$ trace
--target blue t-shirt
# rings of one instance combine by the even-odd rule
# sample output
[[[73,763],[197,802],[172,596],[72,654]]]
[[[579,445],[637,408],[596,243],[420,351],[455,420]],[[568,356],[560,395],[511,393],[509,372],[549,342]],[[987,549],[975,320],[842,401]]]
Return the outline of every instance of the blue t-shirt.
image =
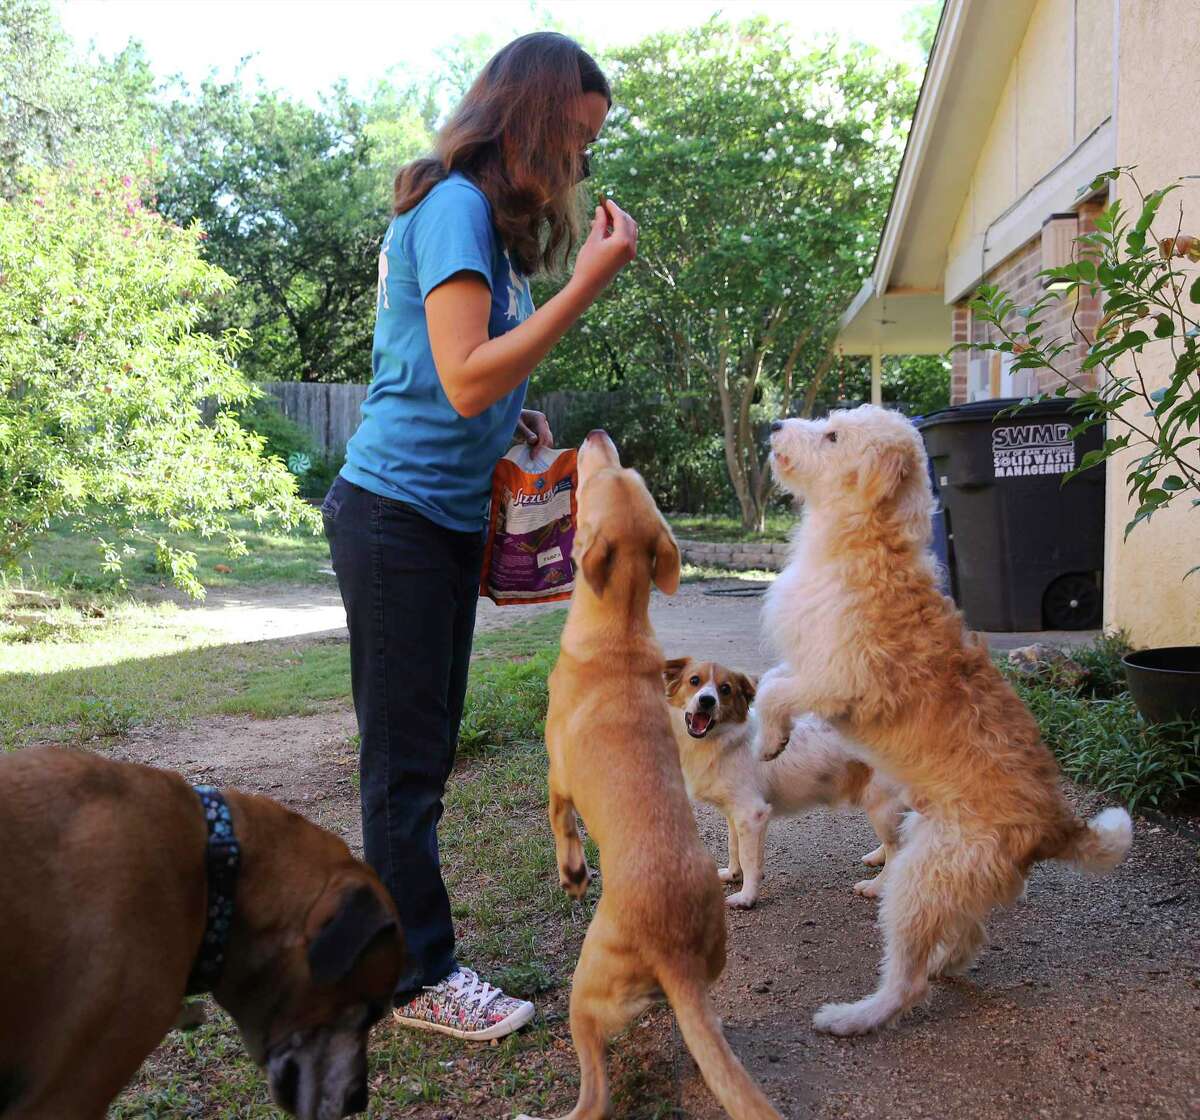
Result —
[[[342,477],[368,491],[410,504],[435,523],[457,531],[478,531],[485,526],[494,467],[511,445],[525,394],[525,382],[474,418],[457,415],[441,386],[431,350],[423,301],[432,290],[458,272],[471,271],[483,277],[492,292],[489,338],[500,336],[527,318],[533,310],[528,281],[517,273],[492,224],[490,205],[485,195],[464,175],[454,171],[413,209],[392,219],[380,252],[372,378],[358,430],[347,446]]]

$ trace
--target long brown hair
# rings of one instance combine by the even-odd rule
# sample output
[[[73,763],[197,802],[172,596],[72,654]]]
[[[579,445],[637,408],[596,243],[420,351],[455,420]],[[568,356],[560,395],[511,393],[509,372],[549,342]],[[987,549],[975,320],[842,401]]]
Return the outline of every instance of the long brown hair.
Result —
[[[599,93],[612,103],[609,83],[593,59],[572,38],[553,32],[538,32],[515,39],[492,57],[438,135],[434,155],[407,164],[395,177],[394,212],[399,215],[417,206],[434,186],[456,170],[468,176],[488,198],[497,231],[515,266],[525,275],[554,270],[568,256],[580,233],[575,187],[583,172],[583,148],[576,121],[566,109],[580,93]]]

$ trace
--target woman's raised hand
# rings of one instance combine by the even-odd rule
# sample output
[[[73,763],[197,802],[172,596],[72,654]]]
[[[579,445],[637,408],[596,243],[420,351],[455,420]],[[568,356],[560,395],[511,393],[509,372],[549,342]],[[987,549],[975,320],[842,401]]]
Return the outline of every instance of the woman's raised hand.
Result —
[[[589,234],[576,258],[572,282],[585,287],[593,299],[607,286],[621,269],[636,258],[638,231],[637,223],[610,199],[606,199],[596,210]]]

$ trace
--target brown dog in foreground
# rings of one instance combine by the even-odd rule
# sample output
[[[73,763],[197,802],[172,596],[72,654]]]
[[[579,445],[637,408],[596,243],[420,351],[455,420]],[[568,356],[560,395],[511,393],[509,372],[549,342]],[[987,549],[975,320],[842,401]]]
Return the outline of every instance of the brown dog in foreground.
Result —
[[[725,965],[725,908],[715,863],[702,845],[685,790],[663,690],[663,655],[647,616],[652,582],[669,595],[678,589],[681,561],[676,543],[639,475],[620,466],[618,454],[605,432],[595,431],[586,438],[579,456],[579,521],[573,554],[580,572],[562,637],[560,657],[551,676],[546,738],[549,759],[550,814],[562,887],[577,899],[585,893],[590,876],[576,819],[577,808],[603,855],[603,891],[584,942],[571,991],[570,1025],[581,1068],[580,1096],[569,1120],[607,1117],[610,1109],[605,1054],[607,1040],[664,993],[674,1009],[683,1036],[710,1089],[735,1120],[779,1118],[728,1046],[706,993]]]
[[[177,1018],[206,929],[208,826],[199,797],[183,778],[173,773],[63,749],[29,749],[0,757],[0,1114],[6,1120],[102,1120],[110,1103]],[[370,1027],[388,1009],[404,958],[403,940],[392,902],[374,873],[337,838],[268,799],[229,792],[225,796],[242,854],[223,966],[212,995],[235,1019],[254,1062],[267,1067],[272,1099],[302,1120],[328,1120],[364,1110],[367,1102],[366,1041]]]

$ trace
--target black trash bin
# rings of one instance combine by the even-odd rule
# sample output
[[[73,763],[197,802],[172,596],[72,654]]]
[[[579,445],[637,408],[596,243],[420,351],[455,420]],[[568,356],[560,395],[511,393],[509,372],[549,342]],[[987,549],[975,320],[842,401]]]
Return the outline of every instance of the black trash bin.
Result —
[[[1063,476],[1077,465],[1087,451],[1102,445],[1103,429],[1096,427],[1072,440],[1069,435],[1076,422],[1069,399],[1057,398],[1033,404],[1013,415],[996,415],[1018,402],[1004,399],[963,404],[925,417],[916,423],[923,435],[941,505],[951,590],[971,629],[1000,632],[1085,629],[1101,625],[1105,474],[1102,463],[1064,483]]]

